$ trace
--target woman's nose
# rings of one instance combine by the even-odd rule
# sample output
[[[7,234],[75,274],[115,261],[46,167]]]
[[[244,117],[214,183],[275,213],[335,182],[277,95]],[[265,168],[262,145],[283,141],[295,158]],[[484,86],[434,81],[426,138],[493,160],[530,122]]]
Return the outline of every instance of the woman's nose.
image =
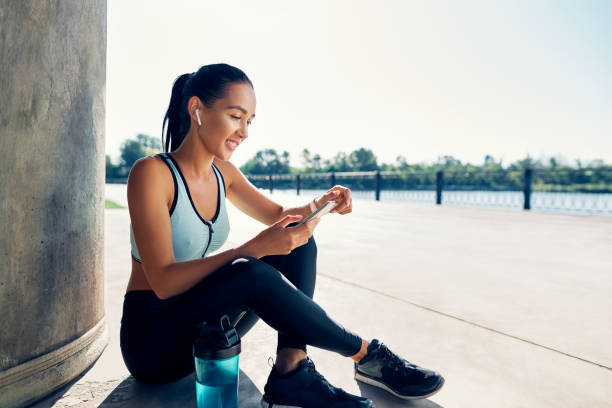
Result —
[[[248,137],[248,127],[246,124],[242,126],[241,127],[239,131],[239,136],[243,139],[249,138]]]

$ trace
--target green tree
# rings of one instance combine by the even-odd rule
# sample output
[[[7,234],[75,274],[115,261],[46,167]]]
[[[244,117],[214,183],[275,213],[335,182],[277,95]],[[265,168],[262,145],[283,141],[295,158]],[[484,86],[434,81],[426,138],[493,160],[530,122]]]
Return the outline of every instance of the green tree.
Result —
[[[461,161],[457,159],[450,155],[446,155],[442,156],[439,156],[436,164],[440,167],[441,167],[446,170],[451,169],[455,169],[461,166]]]
[[[523,170],[527,168],[535,169],[538,168],[542,168],[544,167],[541,162],[540,160],[536,160],[534,159],[529,155],[527,155],[524,159],[518,160],[511,164],[510,163],[509,169],[512,170]]]
[[[364,148],[360,148],[350,153],[348,160],[353,171],[374,171],[380,169],[377,163],[377,159],[372,150]]]
[[[403,155],[397,155],[395,163],[395,167],[400,171],[405,171],[409,169],[410,167],[406,159]]]
[[[135,161],[141,158],[146,156],[147,154],[139,140],[127,139],[129,140],[124,141],[120,148],[120,165],[126,174],[127,174],[133,165]]]
[[[349,172],[353,170],[350,162],[349,158],[346,153],[342,152],[338,152],[333,158],[325,162],[324,169],[329,172],[331,171],[336,172]]]
[[[483,167],[486,167],[490,165],[495,163],[495,159],[491,155],[487,154],[485,157]]]
[[[319,154],[313,154],[307,149],[303,149],[301,153],[301,160],[304,167],[301,170],[301,172],[306,173],[322,172],[326,170],[324,169],[329,166],[329,162],[323,160]]]
[[[114,178],[118,177],[118,174],[119,166],[116,165],[112,163],[111,157],[108,155],[106,155],[105,178]]]
[[[496,162],[494,158],[490,155],[486,155],[484,161],[484,163],[482,167],[483,170],[491,171],[495,171],[502,170],[501,159],[500,162]],[[476,171],[479,168],[475,167]]]
[[[555,169],[559,166],[558,161],[555,157],[551,157],[549,160],[549,164],[551,169]]]
[[[315,172],[321,172],[322,170],[323,163],[322,162],[322,158],[319,154],[315,154],[312,159],[312,170]]]
[[[157,139],[145,134],[138,134],[137,139],[145,151],[147,155],[153,155],[161,150],[161,142]]]
[[[306,148],[302,150],[301,154],[300,154],[303,167],[304,171],[312,167],[312,157],[310,151]]]
[[[242,166],[240,168],[243,173],[248,174],[286,174],[290,173],[290,165],[289,167],[290,156],[289,152],[284,151],[279,155],[275,149],[265,149],[257,152],[253,158],[248,161]]]

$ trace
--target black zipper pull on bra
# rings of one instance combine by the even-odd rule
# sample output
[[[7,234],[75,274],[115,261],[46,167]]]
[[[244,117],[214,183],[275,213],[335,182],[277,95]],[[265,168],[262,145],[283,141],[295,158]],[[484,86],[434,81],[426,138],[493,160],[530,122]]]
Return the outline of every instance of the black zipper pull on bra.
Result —
[[[208,227],[208,242],[204,251],[202,255],[202,258],[205,257],[212,240],[213,228],[212,223],[208,222],[210,221],[203,220],[204,222]]]

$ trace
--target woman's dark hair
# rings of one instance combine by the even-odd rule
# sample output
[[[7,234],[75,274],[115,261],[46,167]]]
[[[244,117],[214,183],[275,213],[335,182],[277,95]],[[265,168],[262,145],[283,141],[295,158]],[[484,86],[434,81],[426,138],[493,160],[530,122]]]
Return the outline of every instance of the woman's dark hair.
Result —
[[[191,96],[197,96],[206,107],[210,108],[216,100],[224,97],[229,84],[246,82],[253,87],[252,83],[243,71],[227,64],[212,64],[200,67],[196,73],[180,75],[173,84],[170,103],[164,118],[162,128],[162,142],[165,152],[174,151],[182,144],[190,125],[190,120],[186,105]],[[163,136],[165,128],[165,143]]]

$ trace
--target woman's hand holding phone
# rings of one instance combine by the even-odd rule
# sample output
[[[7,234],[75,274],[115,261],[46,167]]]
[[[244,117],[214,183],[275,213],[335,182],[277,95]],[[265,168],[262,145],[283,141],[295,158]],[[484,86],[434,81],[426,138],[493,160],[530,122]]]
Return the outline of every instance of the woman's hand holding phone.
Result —
[[[320,217],[326,214],[339,205],[334,199],[341,197],[341,192],[337,190],[332,190],[314,201],[318,209],[306,217],[299,215],[289,215],[271,226],[265,229],[252,239],[241,246],[240,251],[244,254],[258,258],[269,255],[288,254],[295,248],[305,244],[312,235],[314,230],[320,221]],[[292,223],[297,223],[293,226],[287,226]]]
[[[250,256],[258,258],[269,255],[288,254],[295,248],[307,243],[313,232],[320,220],[316,217],[303,224],[290,227],[286,227],[290,224],[302,220],[301,215],[287,215],[286,217],[269,227],[265,229],[247,243],[243,244],[240,251]]]

